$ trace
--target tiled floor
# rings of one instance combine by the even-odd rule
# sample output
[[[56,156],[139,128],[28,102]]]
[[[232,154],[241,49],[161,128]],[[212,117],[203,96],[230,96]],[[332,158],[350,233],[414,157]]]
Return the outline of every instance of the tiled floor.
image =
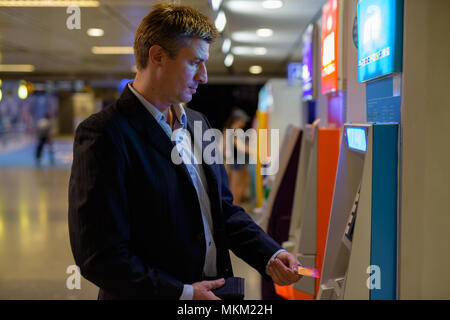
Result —
[[[74,263],[70,247],[68,235],[67,212],[68,207],[67,194],[70,171],[66,169],[32,168],[14,168],[10,167],[0,169],[0,299],[97,299],[98,288],[86,280],[81,278],[81,289],[69,290],[65,284],[70,274],[66,273],[67,268]],[[232,261],[235,275],[246,278],[246,299],[260,299],[260,275],[253,269],[232,254]]]

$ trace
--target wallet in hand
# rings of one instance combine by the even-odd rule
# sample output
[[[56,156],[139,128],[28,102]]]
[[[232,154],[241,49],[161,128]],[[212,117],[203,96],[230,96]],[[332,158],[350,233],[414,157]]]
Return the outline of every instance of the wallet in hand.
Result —
[[[211,291],[218,297],[223,300],[243,300],[244,298],[245,283],[243,278],[235,277],[225,278],[225,284],[221,287]]]

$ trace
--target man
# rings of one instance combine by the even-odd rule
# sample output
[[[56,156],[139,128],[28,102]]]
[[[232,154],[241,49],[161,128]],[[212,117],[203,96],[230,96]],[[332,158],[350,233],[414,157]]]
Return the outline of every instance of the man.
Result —
[[[38,121],[37,128],[37,134],[38,142],[35,153],[36,165],[40,168],[41,161],[41,157],[42,151],[45,145],[48,144],[50,159],[50,163],[53,164],[54,160],[53,149],[53,145],[51,137],[51,122],[49,112],[44,117]]]
[[[175,129],[185,129],[193,133],[194,121],[200,121],[203,131],[210,127],[203,115],[181,105],[190,101],[198,85],[207,82],[206,64],[209,54],[209,44],[217,37],[217,31],[204,15],[189,7],[165,4],[158,4],[142,21],[136,33],[134,44],[135,58],[138,70],[134,82],[128,84],[118,101],[80,124],[76,132],[73,163],[69,188],[69,224],[71,245],[75,260],[84,277],[100,287],[99,299],[218,299],[211,290],[222,286],[226,277],[233,276],[229,253],[229,249],[256,269],[266,278],[285,286],[300,279],[294,270],[300,263],[265,234],[240,207],[233,205],[224,168],[221,164],[190,163],[175,164],[170,156],[175,145],[170,139]]]

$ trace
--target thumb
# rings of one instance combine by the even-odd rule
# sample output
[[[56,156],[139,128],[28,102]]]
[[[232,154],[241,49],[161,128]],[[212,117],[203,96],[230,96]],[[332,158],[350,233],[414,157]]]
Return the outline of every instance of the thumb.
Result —
[[[210,281],[210,288],[208,289],[213,290],[217,288],[222,287],[225,283],[225,279],[223,278],[220,279],[212,281]]]

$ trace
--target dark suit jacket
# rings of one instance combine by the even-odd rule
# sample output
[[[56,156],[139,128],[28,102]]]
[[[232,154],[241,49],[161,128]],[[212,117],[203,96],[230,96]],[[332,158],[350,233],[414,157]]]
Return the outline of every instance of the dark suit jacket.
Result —
[[[179,299],[184,285],[202,280],[205,251],[205,244],[203,226],[198,198],[185,164],[175,165],[171,159],[171,152],[174,145],[153,117],[126,86],[119,100],[102,111],[93,115],[81,123],[75,132],[74,155],[69,187],[69,226],[71,246],[75,260],[85,278],[100,287],[99,299]],[[281,247],[267,236],[241,208],[232,204],[233,199],[223,165],[219,164],[208,165],[202,162],[207,179],[213,222],[213,234],[217,249],[217,267],[218,277],[228,277],[233,275],[228,248],[267,278],[265,267],[269,259]],[[188,127],[193,137],[194,120],[202,121],[204,131],[210,126],[202,114],[186,108]]]

